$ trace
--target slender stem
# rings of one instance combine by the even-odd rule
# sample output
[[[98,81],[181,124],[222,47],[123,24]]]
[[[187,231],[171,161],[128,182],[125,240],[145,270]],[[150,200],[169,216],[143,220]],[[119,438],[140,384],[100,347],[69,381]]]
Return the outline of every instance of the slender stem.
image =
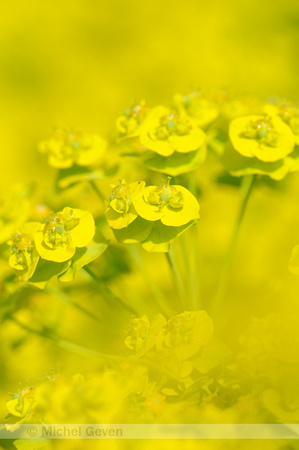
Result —
[[[141,271],[143,275],[145,281],[150,291],[155,298],[157,304],[161,310],[165,315],[171,315],[171,311],[168,304],[167,300],[164,295],[155,281],[151,276],[148,271],[137,249],[133,244],[129,244],[127,247],[132,257]]]
[[[199,282],[202,271],[201,270],[200,260],[199,255],[198,232],[198,228],[193,225],[189,231],[189,255],[190,267],[189,282],[191,297],[191,303],[194,310],[200,309],[201,299],[201,283]],[[199,192],[199,188],[198,188],[196,171],[193,171],[188,178],[188,187],[190,191],[197,199]]]
[[[197,306],[197,276],[195,258],[197,243],[193,241],[193,229],[191,230],[187,230],[191,233],[187,237],[187,233],[182,234],[179,238],[180,246],[181,253],[184,270],[184,284],[188,293],[188,301],[190,298],[190,306],[194,311]],[[186,247],[189,242],[185,240],[188,237],[192,240],[188,253]]]
[[[100,288],[101,294],[106,298],[117,304],[123,308],[125,308],[128,312],[132,314],[137,315],[136,311],[132,306],[128,305],[120,298],[115,294],[112,291],[105,282],[102,281],[101,278],[96,275],[88,266],[84,266],[83,269],[97,284]]]
[[[181,307],[184,311],[185,307],[185,300],[186,296],[181,278],[178,270],[174,256],[173,249],[172,245],[171,245],[168,253],[165,253],[166,258],[172,275],[174,286],[178,294],[179,302],[180,300]]]
[[[55,343],[60,347],[64,349],[68,350],[76,354],[80,354],[81,355],[98,357],[107,360],[114,361],[118,360],[117,356],[103,353],[81,346],[65,340],[62,340],[48,333],[32,328],[25,324],[20,321],[16,318],[10,314],[6,314],[6,318],[10,320],[24,330],[30,333],[35,334],[39,336],[49,340]]]
[[[196,226],[192,226],[189,232],[190,234],[190,241],[191,245],[190,252],[190,272],[189,279],[191,295],[191,300],[192,306],[194,310],[200,309],[200,287],[198,282],[201,271],[199,260],[198,249],[199,248],[198,241],[198,231]]]
[[[63,302],[70,305],[75,308],[82,312],[92,319],[104,325],[105,325],[105,321],[100,318],[96,316],[91,312],[86,309],[82,306],[75,302],[67,295],[62,291],[60,289],[56,289],[52,287],[47,287],[45,291],[56,298],[58,298]]]
[[[181,252],[184,265],[187,273],[190,271],[190,262],[187,254],[185,241],[186,233],[183,233],[179,238]]]
[[[226,258],[222,268],[219,280],[217,291],[211,309],[214,314],[221,307],[223,300],[224,296],[226,292],[230,274],[230,268],[231,262],[239,233],[246,209],[254,183],[257,175],[249,175],[251,176],[244,177],[242,181],[241,191],[242,193],[241,205],[232,238]]]
[[[90,180],[90,184],[96,193],[99,198],[103,203],[105,202],[105,198],[99,189],[95,181],[94,180]]]

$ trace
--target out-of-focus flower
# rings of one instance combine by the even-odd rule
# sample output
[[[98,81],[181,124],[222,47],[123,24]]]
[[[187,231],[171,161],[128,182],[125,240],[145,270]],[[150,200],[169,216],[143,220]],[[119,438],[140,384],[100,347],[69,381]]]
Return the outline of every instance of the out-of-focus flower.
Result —
[[[299,107],[295,104],[289,101],[281,101],[274,105],[266,105],[265,110],[268,114],[273,115],[278,115],[285,123],[289,125],[294,135],[296,144],[299,145]]]
[[[44,225],[40,225],[39,229],[35,234],[34,239],[37,251],[41,258],[49,261],[62,262],[69,260],[75,255],[76,248],[86,247],[95,235],[95,225],[93,217],[91,213],[77,209],[66,207],[60,212],[51,214]]]
[[[242,334],[240,341],[244,350],[238,357],[238,366],[248,377],[256,376],[261,380],[267,380],[261,393],[263,404],[280,422],[289,423],[293,423],[299,420],[298,373],[299,354],[298,350],[299,338],[298,333],[299,319],[299,315],[293,312],[293,314],[270,314],[264,318],[251,320],[249,329]]]
[[[129,349],[137,351],[141,348],[148,337],[150,328],[150,323],[147,316],[144,315],[140,318],[133,318],[130,323],[130,327],[128,331],[128,335],[126,339],[125,338],[125,343]]]
[[[167,360],[172,357],[176,360],[182,361],[193,357],[200,349],[211,341],[214,330],[213,322],[206,312],[202,310],[198,311],[186,311],[180,314],[175,315],[167,321],[160,313],[150,322],[146,315],[139,318],[133,318],[130,323],[130,326],[127,332],[129,336],[125,339],[125,343],[129,349],[135,351],[140,356],[152,350],[157,353],[166,352],[168,355]]]
[[[128,348],[133,351],[139,356],[147,352],[157,345],[161,338],[164,332],[164,328],[167,322],[165,318],[162,314],[159,314],[150,322],[147,316],[145,315],[140,318],[136,317],[131,320],[129,326],[127,330],[127,336],[125,340],[125,343]]]
[[[220,111],[221,121],[226,123],[238,117],[258,114],[263,114],[264,110],[264,105],[262,101],[257,97],[249,94],[240,96],[233,95],[227,92],[219,92],[215,94],[215,100],[219,106]]]
[[[10,415],[17,418],[17,423],[21,423],[25,421],[27,417],[33,413],[35,402],[33,388],[29,387],[20,390],[20,391],[14,394],[9,394],[12,396],[12,400],[7,401],[6,406]]]
[[[252,174],[260,174],[267,175],[276,180],[284,178],[288,172],[298,170],[298,148],[294,147],[295,143],[294,136],[290,128],[280,117],[276,116],[270,117],[266,115],[255,116],[250,116],[238,117],[231,122],[229,128],[229,137],[231,142],[226,144],[223,152],[220,157],[220,160],[227,170],[236,176],[242,176]]]
[[[107,145],[106,141],[96,134],[89,134],[76,131],[71,131],[57,128],[49,139],[39,143],[39,150],[43,153],[47,155],[49,165],[56,168],[63,169],[69,168],[74,165],[83,166],[90,166],[101,162],[104,158]]]
[[[140,102],[125,110],[124,114],[118,117],[116,122],[117,128],[119,132],[121,138],[131,138],[135,137],[139,135],[142,129],[142,125],[143,125],[148,113],[149,109],[148,109],[144,100],[141,100]]]
[[[8,242],[11,246],[11,255],[9,259],[9,265],[14,268],[19,278],[23,281],[27,281],[33,274],[36,268],[39,259],[39,255],[35,247],[34,238],[35,234],[40,227],[40,223],[36,222],[28,222],[23,225],[18,232],[12,235],[12,239]]]
[[[143,191],[145,184],[144,182],[136,182],[128,184],[124,180],[120,180],[120,183],[117,185],[112,185],[112,192],[109,198],[109,201],[106,206],[105,215],[110,227],[114,229],[121,229],[128,226],[130,224],[139,216],[134,206],[134,201],[136,197],[139,193]]]
[[[140,141],[142,145],[148,149],[153,151],[162,156],[171,156],[175,151],[181,153],[188,153],[199,149],[205,143],[205,134],[187,115],[183,115],[177,112],[175,109],[163,107],[158,107],[151,110],[151,115],[142,131],[140,135]]]
[[[271,162],[279,160],[283,158],[292,152],[294,148],[294,138],[291,130],[281,119],[276,116],[271,118],[268,116],[246,116],[237,118],[231,121],[229,128],[229,136],[235,150],[242,155],[248,158],[256,157],[258,159],[265,162]]]
[[[202,346],[206,345],[212,338],[214,329],[212,320],[205,311],[185,311],[185,312],[175,316],[170,319],[167,324],[167,328],[165,334],[165,344],[175,352],[176,357],[180,360],[184,360],[189,358],[196,354]]]
[[[176,94],[174,97],[174,104],[180,112],[188,115],[201,129],[206,127],[216,120],[219,114],[219,109],[216,103],[206,98],[198,91],[195,91],[187,95],[184,96],[180,94]]]

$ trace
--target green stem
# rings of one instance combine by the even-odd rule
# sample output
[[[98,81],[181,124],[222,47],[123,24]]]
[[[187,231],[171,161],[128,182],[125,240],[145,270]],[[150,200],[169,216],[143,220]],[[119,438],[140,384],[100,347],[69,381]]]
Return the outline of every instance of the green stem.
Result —
[[[199,281],[202,272],[201,267],[200,260],[198,252],[199,252],[198,233],[198,227],[192,226],[189,231],[189,262],[190,269],[189,278],[189,282],[191,297],[191,304],[193,309],[196,310],[200,309],[201,301],[201,284]],[[188,180],[188,188],[197,199],[199,194],[199,189],[197,181],[197,177],[196,170],[190,173]]]
[[[10,314],[5,317],[10,320],[24,330],[32,334],[34,334],[51,341],[58,345],[60,347],[78,355],[99,357],[99,358],[112,361],[116,361],[119,359],[115,355],[111,355],[95,351],[90,349],[73,343],[65,340],[62,340],[48,333],[32,328],[25,324],[21,322],[16,318]]]
[[[96,181],[90,180],[90,184],[95,192],[96,192],[97,195],[102,202],[105,203],[105,198],[99,189],[96,183],[94,182]]]
[[[132,257],[141,271],[143,275],[145,281],[150,291],[155,298],[157,304],[161,310],[165,315],[171,315],[171,311],[168,305],[167,300],[164,295],[155,281],[151,276],[148,271],[137,249],[133,244],[129,244],[127,247]]]
[[[211,309],[213,313],[216,313],[218,309],[222,306],[223,300],[227,289],[230,273],[230,267],[234,251],[239,233],[243,220],[246,209],[254,183],[257,175],[251,175],[243,178],[242,183],[241,190],[242,194],[241,205],[229,249],[224,263],[221,272],[218,285],[217,291]]]
[[[190,272],[189,279],[191,295],[191,301],[193,309],[196,310],[200,309],[200,287],[198,282],[201,271],[199,260],[198,251],[199,247],[198,242],[198,230],[196,226],[192,226],[189,232],[190,234],[190,241],[191,245],[190,252]]]
[[[187,255],[186,246],[185,241],[186,233],[183,233],[179,238],[181,252],[184,265],[187,273],[190,271],[190,262]]]
[[[177,291],[179,302],[180,300],[180,305],[183,311],[185,308],[185,300],[186,296],[181,278],[178,270],[174,256],[173,249],[172,245],[171,244],[169,251],[165,254],[171,273],[175,289]]]
[[[137,313],[134,308],[129,305],[128,305],[120,298],[115,294],[112,291],[105,282],[102,281],[101,278],[96,275],[88,266],[84,266],[83,269],[97,284],[99,287],[102,295],[109,300],[110,300],[115,304],[117,304],[123,308],[124,308],[131,314],[137,315]]]
[[[196,270],[195,258],[196,248],[194,248],[195,244],[197,245],[193,240],[193,229],[188,231],[191,235],[187,236],[187,233],[182,234],[179,238],[181,254],[182,254],[182,259],[184,270],[184,278],[186,289],[188,293],[188,300],[190,297],[190,305],[191,309],[196,310],[197,304],[197,274]],[[189,241],[185,241],[188,236],[192,240],[188,253],[186,247]]]
[[[58,298],[63,302],[70,305],[75,308],[87,315],[90,318],[104,325],[105,325],[105,321],[96,316],[82,306],[75,302],[67,295],[62,291],[58,289],[56,289],[52,287],[47,287],[45,291],[56,298]]]

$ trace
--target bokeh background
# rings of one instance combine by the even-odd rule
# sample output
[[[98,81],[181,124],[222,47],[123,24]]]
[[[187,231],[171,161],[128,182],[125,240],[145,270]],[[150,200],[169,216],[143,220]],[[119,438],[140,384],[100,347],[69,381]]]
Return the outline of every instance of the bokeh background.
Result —
[[[87,131],[97,131],[104,135],[110,130],[115,117],[136,99],[145,98],[149,104],[171,101],[172,93],[179,91],[187,92],[194,87],[229,88],[238,92],[251,91],[269,96],[297,97],[298,67],[299,4],[296,0],[265,2],[256,0],[234,1],[215,1],[187,0],[183,2],[169,0],[144,2],[119,0],[73,0],[69,1],[47,0],[27,0],[7,3],[3,9],[0,20],[0,76],[1,104],[0,108],[1,162],[0,185],[10,182],[12,176],[27,180],[41,175],[41,167],[37,165],[36,142],[51,132],[53,125],[71,125]]]
[[[264,98],[285,96],[297,102],[299,95],[298,82],[299,2],[295,0],[263,2],[257,0],[233,1],[214,0],[207,2],[196,0],[175,1],[75,0],[70,1],[46,0],[28,0],[6,3],[0,16],[0,155],[0,187],[6,188],[14,184],[36,182],[41,199],[53,183],[55,171],[48,167],[37,150],[37,143],[50,134],[53,126],[69,126],[108,137],[115,127],[115,118],[136,100],[145,99],[150,106],[169,102],[175,92],[187,93],[195,87],[213,90],[226,89],[234,93],[255,93]],[[252,195],[233,261],[228,300],[235,311],[232,321],[222,335],[225,343],[234,346],[251,317],[263,317],[270,313],[298,314],[299,280],[288,271],[288,262],[292,249],[299,241],[298,195],[299,191],[298,173],[279,184],[261,182]],[[5,417],[7,392],[32,382],[37,384],[51,375],[53,369],[72,375],[82,369],[87,372],[100,369],[96,363],[59,349],[52,343],[30,335],[7,321],[1,330],[1,369],[0,416]],[[208,307],[235,222],[239,203],[239,193],[234,187],[216,184],[215,178],[222,170],[210,161],[197,172],[201,191],[200,255],[201,299],[203,308]],[[63,338],[75,337],[77,342],[91,347],[109,350],[122,348],[118,340],[124,335],[108,336],[80,313],[54,296],[39,294],[30,298],[21,313],[28,323],[57,328]],[[150,296],[136,267],[121,279],[120,288],[142,300],[145,313]],[[168,294],[173,286],[162,255],[147,255],[149,270]],[[83,284],[75,287],[74,301],[99,313],[98,299],[93,298]],[[110,312],[101,305],[102,318]],[[113,254],[109,260],[113,267]],[[128,262],[124,256],[124,268]]]

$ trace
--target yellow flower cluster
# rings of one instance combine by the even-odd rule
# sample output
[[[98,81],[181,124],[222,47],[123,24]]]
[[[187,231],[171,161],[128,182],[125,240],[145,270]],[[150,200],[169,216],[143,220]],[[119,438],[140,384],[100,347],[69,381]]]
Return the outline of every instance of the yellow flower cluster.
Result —
[[[198,358],[202,358],[202,349],[213,342],[213,322],[205,311],[186,311],[167,320],[162,315],[158,315],[150,322],[146,316],[132,318],[129,324],[125,344],[129,352],[118,359],[116,368],[108,367],[96,375],[87,378],[79,373],[70,379],[64,376],[52,374],[39,386],[27,387],[14,394],[7,404],[10,417],[18,423],[33,423],[37,420],[46,423],[113,423],[118,420],[122,423],[132,420],[136,410],[148,416],[150,420],[162,415],[169,408],[168,399],[184,394],[193,382],[192,373],[196,368]],[[160,368],[153,377],[152,370],[159,360]]]
[[[252,187],[259,189],[262,175],[278,180],[299,169],[299,109],[287,100],[270,105],[252,97],[231,97],[221,93],[207,96],[195,91],[187,95],[175,94],[171,106],[149,107],[143,100],[129,108],[117,119],[115,132],[106,141],[97,135],[60,129],[55,130],[52,136],[39,144],[39,150],[47,156],[48,164],[57,169],[55,181],[50,189],[27,189],[17,186],[0,198],[0,289],[3,296],[1,313],[11,350],[28,345],[27,334],[35,336],[32,354],[41,346],[44,352],[44,340],[62,352],[67,373],[86,362],[84,373],[72,376],[56,375],[18,390],[7,402],[9,423],[183,423],[223,423],[279,422],[294,423],[299,420],[298,363],[298,314],[272,313],[261,319],[246,320],[247,302],[255,293],[251,285],[255,283],[261,290],[265,304],[275,290],[290,289],[286,281],[264,284],[273,255],[254,254],[259,236],[251,240],[254,255],[246,254],[246,273],[254,274],[253,266],[259,257],[261,269],[242,298],[232,276],[232,290],[228,292],[231,259]],[[224,248],[230,214],[226,195],[223,209],[218,208],[221,181],[238,187],[240,181],[234,177],[242,177],[242,201],[231,245],[222,269],[212,263],[211,247]],[[299,275],[299,245],[292,252],[289,267],[293,274]],[[205,221],[202,240],[197,235],[201,201]],[[235,264],[238,277],[245,266]],[[283,240],[279,245],[288,250],[289,242]],[[70,332],[76,335],[74,341],[65,337]],[[292,226],[297,227],[296,217],[291,216]],[[235,327],[230,326],[237,317],[240,323]],[[281,235],[275,227],[276,243]],[[95,260],[107,250],[100,263]],[[75,359],[64,357],[70,352]],[[286,266],[284,253],[281,264]]]
[[[113,186],[112,193],[107,204],[105,213],[106,218],[116,237],[119,241],[127,244],[140,242],[145,250],[149,251],[164,252],[168,251],[170,243],[190,226],[194,224],[199,218],[199,205],[195,197],[185,187],[177,185],[170,185],[170,176],[166,183],[162,182],[159,186],[145,186],[145,182],[137,182],[128,184],[122,179],[119,185]]]
[[[88,252],[93,253],[89,245],[95,247],[99,251],[94,254],[89,262],[96,258],[106,248],[105,244],[100,245],[92,241],[95,234],[95,225],[93,217],[91,213],[77,209],[66,207],[61,212],[55,213],[51,213],[49,217],[45,219],[45,223],[33,222],[27,222],[14,234],[9,242],[11,249],[11,255],[9,259],[10,266],[14,269],[20,280],[25,281],[31,280],[32,282],[47,281],[55,275],[63,275],[70,267],[74,261],[79,264],[78,259],[87,257]],[[38,275],[42,273],[43,275],[41,280]],[[31,277],[35,274],[35,278]],[[82,254],[81,249],[84,249]]]
[[[266,105],[261,108],[255,105],[250,115],[244,115],[235,117],[229,122],[228,129],[228,139],[225,146],[220,152],[220,160],[227,169],[235,176],[241,176],[253,174],[267,175],[276,180],[280,180],[285,177],[288,172],[298,171],[298,156],[296,122],[296,108],[275,107],[272,105]]]
[[[146,107],[143,101],[129,109],[117,119],[117,128],[119,132],[120,139],[127,138],[135,138],[138,149],[144,149],[141,154],[144,165],[150,169],[174,176],[194,170],[204,162],[206,155],[206,135],[203,130],[218,117],[218,109],[215,103],[205,99],[196,92],[184,97],[178,95],[174,96],[173,106],[168,107],[162,106],[151,108]]]
[[[48,140],[40,142],[39,147],[40,152],[47,155],[49,165],[55,168],[62,169],[66,169],[72,167],[73,165],[84,166],[89,166],[103,162],[107,145],[104,139],[97,135],[62,129],[56,129]]]
[[[283,423],[297,423],[299,414],[297,378],[298,374],[298,332],[298,316],[271,314],[262,319],[254,319],[242,332],[239,345],[234,353],[214,336],[213,322],[204,310],[182,312],[167,319],[160,313],[151,320],[146,315],[132,318],[127,326],[124,353],[109,361],[109,354],[104,367],[92,375],[77,374],[71,377],[53,372],[41,382],[19,389],[6,403],[10,423],[41,423],[45,424],[66,423],[88,424],[93,423],[136,423],[137,416],[139,423],[189,423],[191,413],[194,420],[217,423],[221,420],[230,423],[250,423],[257,420],[267,424],[271,417]],[[253,379],[255,385],[248,389]],[[258,406],[260,412],[258,416],[255,410]],[[285,367],[293,367],[287,371]]]

